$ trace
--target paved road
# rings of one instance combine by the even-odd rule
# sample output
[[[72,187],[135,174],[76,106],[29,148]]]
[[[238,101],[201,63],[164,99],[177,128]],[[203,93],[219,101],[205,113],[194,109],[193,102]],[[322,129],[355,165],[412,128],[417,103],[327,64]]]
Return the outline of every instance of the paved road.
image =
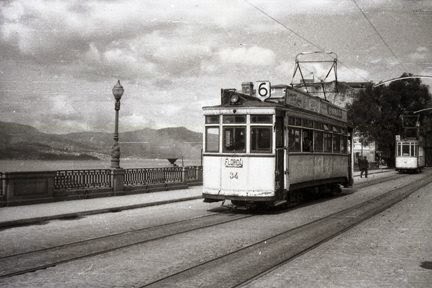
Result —
[[[428,185],[401,202],[380,214],[313,250],[305,254],[288,264],[247,285],[246,287],[365,287],[369,288],[396,287],[420,287],[425,288],[432,287],[432,192],[432,185]]]
[[[355,193],[282,211],[278,213],[260,215],[225,224],[176,235],[96,256],[58,265],[48,269],[8,278],[0,279],[0,287],[124,287],[139,286],[205,261],[257,242],[287,230],[320,218],[380,195],[386,190],[396,188],[421,178],[423,175],[402,175],[393,181],[359,189]],[[0,231],[0,242],[3,248],[3,256],[12,250],[16,252],[33,250],[69,242],[142,227],[147,227],[215,213],[232,213],[227,210],[214,210],[219,204],[206,204],[197,200],[164,205],[89,216],[80,219],[50,222],[40,226],[19,227]],[[313,273],[317,277],[325,277],[327,270],[313,269],[315,266],[309,263],[297,271],[305,277],[310,277]],[[272,278],[264,283],[257,282],[249,283],[255,287],[272,287],[268,284],[282,285],[276,279]],[[293,287],[324,287],[318,282],[303,282],[312,286],[304,285],[300,277],[298,282],[293,282]],[[358,258],[355,241],[353,246],[345,249],[346,257]],[[406,238],[408,247],[415,245],[419,241],[427,243],[419,234],[417,238]],[[400,222],[386,231],[392,237],[396,237],[391,232],[405,226]],[[432,203],[432,199],[422,198],[425,203],[417,208],[422,211]],[[363,231],[354,235],[356,241],[366,238],[365,243],[370,243]],[[301,264],[306,261],[312,251],[298,258]],[[368,267],[368,258],[361,258],[364,267]],[[337,285],[344,282],[328,282],[326,287],[332,287],[333,283]],[[381,230],[374,230],[368,233],[381,233]],[[426,217],[427,221],[431,221],[430,217]],[[427,248],[427,244],[423,244],[423,248]],[[321,259],[315,259],[316,264]],[[418,207],[411,206],[411,210]],[[340,284],[344,287],[351,286]]]

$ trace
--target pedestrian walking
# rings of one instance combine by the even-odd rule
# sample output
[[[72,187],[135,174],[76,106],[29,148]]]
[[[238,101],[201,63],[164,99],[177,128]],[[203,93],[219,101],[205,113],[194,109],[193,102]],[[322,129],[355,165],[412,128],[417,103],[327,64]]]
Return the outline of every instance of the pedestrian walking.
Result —
[[[368,176],[368,169],[369,163],[365,155],[363,158],[360,158],[358,164],[359,162],[360,175],[361,179],[363,177],[363,173],[365,174],[365,178],[369,177]]]

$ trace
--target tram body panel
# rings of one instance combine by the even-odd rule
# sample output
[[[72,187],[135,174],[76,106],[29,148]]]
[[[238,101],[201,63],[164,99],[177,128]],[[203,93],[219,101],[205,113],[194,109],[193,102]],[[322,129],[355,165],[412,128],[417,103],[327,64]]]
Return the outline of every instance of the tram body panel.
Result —
[[[400,157],[396,157],[396,168],[399,169],[416,169],[418,168],[418,164],[417,157],[414,157],[402,156]]]
[[[349,161],[348,156],[342,155],[303,155],[299,154],[297,155],[289,155],[289,182],[292,184],[296,184],[306,182],[312,182],[318,180],[337,178],[342,178],[340,177],[348,178],[348,169]]]
[[[204,179],[203,190],[204,193],[210,195],[244,197],[273,197],[275,194],[275,177],[274,173],[275,161],[275,157],[232,157],[226,156],[218,157],[204,156],[203,162],[204,164],[204,175],[206,175]]]
[[[221,164],[222,158],[220,157],[203,156],[203,192],[210,194],[218,194],[221,189],[220,185],[221,173]]]

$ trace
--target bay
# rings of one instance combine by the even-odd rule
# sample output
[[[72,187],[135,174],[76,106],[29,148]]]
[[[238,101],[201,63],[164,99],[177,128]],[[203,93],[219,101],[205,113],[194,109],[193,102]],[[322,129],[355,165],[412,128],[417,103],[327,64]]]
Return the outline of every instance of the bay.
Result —
[[[0,160],[0,172],[46,171],[65,170],[99,169],[105,169],[110,168],[110,160],[57,160],[53,161],[43,160]],[[122,159],[120,163],[121,168],[148,168],[171,167],[172,166],[167,159]],[[183,162],[184,166],[202,165],[199,159],[189,160],[191,159],[184,159]],[[182,160],[178,159],[175,163],[180,167],[182,164]]]

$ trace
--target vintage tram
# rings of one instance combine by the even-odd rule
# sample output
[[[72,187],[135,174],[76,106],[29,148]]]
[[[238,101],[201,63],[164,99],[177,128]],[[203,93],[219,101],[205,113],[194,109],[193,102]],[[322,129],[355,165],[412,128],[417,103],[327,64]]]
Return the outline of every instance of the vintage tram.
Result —
[[[424,151],[420,135],[420,115],[408,112],[402,115],[402,119],[403,135],[396,135],[395,164],[396,171],[403,172],[414,172],[419,173],[424,168],[425,164],[425,160]]]
[[[395,163],[396,171],[403,172],[413,172],[417,173],[421,172],[425,165],[425,159],[423,146],[420,144],[418,139],[412,138],[406,138],[402,139],[396,139],[396,159]]]
[[[348,125],[346,111],[321,98],[313,96],[287,85],[277,85],[267,89],[272,92],[269,98],[259,98],[252,82],[242,83],[242,90],[228,89],[221,89],[221,104],[216,106],[203,107],[205,122],[203,161],[203,197],[205,202],[229,200],[236,206],[254,204],[262,204],[274,206],[290,202],[304,193],[316,192],[320,189],[336,188],[340,185],[348,187],[353,185],[352,128]],[[258,83],[258,89],[265,87],[262,83]]]

